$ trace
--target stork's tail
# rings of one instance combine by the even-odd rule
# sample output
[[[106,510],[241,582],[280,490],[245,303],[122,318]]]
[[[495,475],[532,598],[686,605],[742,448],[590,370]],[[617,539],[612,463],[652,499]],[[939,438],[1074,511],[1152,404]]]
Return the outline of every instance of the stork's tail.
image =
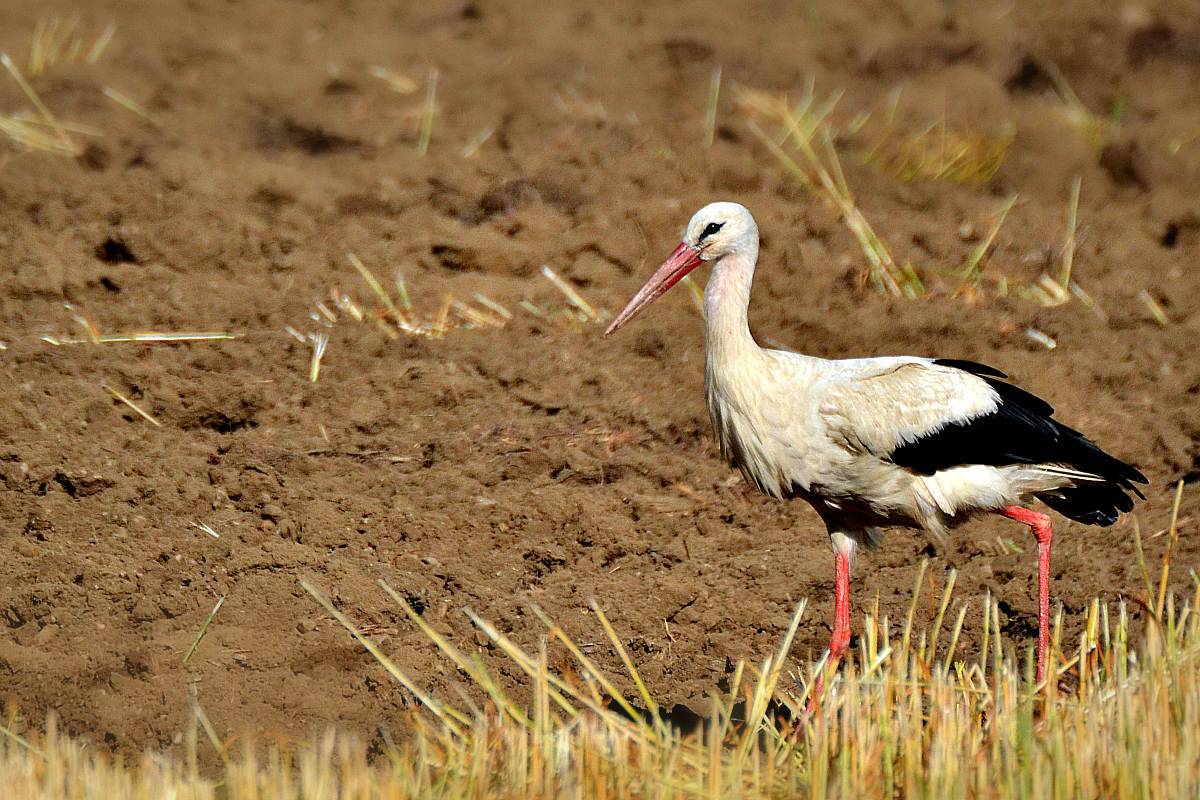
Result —
[[[1038,463],[1047,471],[1058,472],[1072,481],[1065,487],[1032,493],[1048,506],[1071,519],[1091,525],[1107,526],[1113,524],[1121,513],[1133,509],[1133,494],[1144,500],[1144,496],[1135,484],[1147,484],[1147,479],[1139,470],[1107,453],[1078,431],[1052,419],[1053,409],[1048,403],[1003,380],[1004,374],[989,367],[968,362],[943,360],[934,363],[951,366],[971,372],[986,381],[1002,398],[1000,414],[1020,424],[1005,431],[1015,434],[1020,428],[1025,436],[1010,453],[1016,461]]]
[[[1090,525],[1105,526],[1112,525],[1118,518],[1120,513],[1130,511],[1134,506],[1134,500],[1125,490],[1133,491],[1139,498],[1143,497],[1141,491],[1129,484],[1121,484],[1106,482],[1085,484],[1038,495],[1038,499],[1067,518]]]
[[[1113,525],[1121,513],[1133,510],[1134,500],[1130,493],[1144,500],[1144,496],[1135,483],[1146,484],[1147,480],[1137,469],[1109,455],[1089,441],[1080,436],[1086,447],[1079,447],[1087,457],[1086,464],[1073,465],[1087,470],[1086,474],[1073,476],[1073,485],[1035,494],[1042,502],[1067,518],[1090,525],[1105,526]]]

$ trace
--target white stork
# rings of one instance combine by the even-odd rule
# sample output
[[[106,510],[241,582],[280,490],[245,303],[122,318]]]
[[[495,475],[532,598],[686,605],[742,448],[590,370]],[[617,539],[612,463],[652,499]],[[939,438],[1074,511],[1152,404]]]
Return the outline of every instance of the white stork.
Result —
[[[1034,497],[1066,517],[1086,524],[1108,526],[1134,505],[1129,492],[1143,497],[1133,484],[1147,481],[1138,470],[1107,454],[1081,434],[1053,420],[1051,405],[1003,380],[1007,376],[991,367],[967,361],[906,356],[835,360],[758,347],[749,329],[746,313],[759,249],[759,231],[749,211],[737,203],[719,202],[704,207],[692,217],[682,242],[607,328],[606,336],[619,329],[703,261],[714,265],[704,293],[707,404],[721,451],[761,492],[778,499],[798,497],[810,503],[827,525],[835,559],[835,608],[828,662],[835,665],[850,641],[848,588],[850,559],[859,545],[876,545],[882,527],[922,528],[938,537],[976,512],[994,512],[1029,526],[1038,544],[1039,632],[1037,650],[1037,682],[1044,680],[1049,636],[1049,567],[1052,533],[1048,515],[1025,507]]]

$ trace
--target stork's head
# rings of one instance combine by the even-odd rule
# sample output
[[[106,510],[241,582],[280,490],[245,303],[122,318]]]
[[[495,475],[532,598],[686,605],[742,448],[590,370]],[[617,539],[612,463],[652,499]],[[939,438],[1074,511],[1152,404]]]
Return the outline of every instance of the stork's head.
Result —
[[[695,250],[701,261],[714,261],[751,243],[758,244],[758,228],[749,211],[742,205],[732,202],[715,202],[699,210],[689,222],[682,244]]]
[[[752,215],[744,206],[731,202],[715,202],[700,209],[691,219],[681,243],[635,295],[605,331],[606,336],[621,327],[703,262],[716,261],[727,255],[752,248],[757,252],[758,230]]]

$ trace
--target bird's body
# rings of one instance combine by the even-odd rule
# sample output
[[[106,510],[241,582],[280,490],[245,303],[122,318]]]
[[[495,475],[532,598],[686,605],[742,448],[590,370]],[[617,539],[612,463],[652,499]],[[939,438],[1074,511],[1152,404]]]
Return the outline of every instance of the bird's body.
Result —
[[[722,452],[762,492],[776,498],[801,497],[813,505],[823,518],[859,541],[876,538],[872,528],[894,526],[922,528],[940,537],[971,513],[1024,503],[1036,496],[1067,509],[1075,491],[1115,480],[1120,487],[1132,477],[1078,434],[1052,420],[1039,401],[1017,405],[994,388],[999,383],[1010,395],[1015,387],[936,360],[913,357],[825,360],[777,350],[764,350],[730,364],[711,357],[707,371],[708,408]],[[1098,522],[1115,520],[1115,511],[1132,507],[1127,494],[1114,488],[1109,499],[1112,509],[1087,509]],[[1039,445],[1049,451],[1054,447],[1075,452],[1038,454]]]
[[[747,209],[732,203],[713,203],[694,215],[682,244],[609,327],[610,332],[621,326],[703,260],[714,264],[705,294],[707,404],[721,451],[761,492],[779,499],[798,497],[810,503],[826,523],[834,550],[838,578],[832,655],[834,660],[849,641],[847,591],[849,559],[858,545],[875,543],[881,528],[898,526],[923,529],[939,537],[975,512],[996,512],[1030,525],[1039,541],[1040,593],[1039,680],[1044,667],[1048,605],[1049,518],[1022,507],[1036,497],[1068,517],[1090,524],[1108,525],[1132,506],[1133,483],[1146,481],[1137,470],[1106,454],[1084,436],[1052,419],[1053,409],[1043,401],[1003,380],[1003,373],[976,363],[909,356],[832,360],[758,347],[747,323],[748,302],[758,251],[758,230]]]

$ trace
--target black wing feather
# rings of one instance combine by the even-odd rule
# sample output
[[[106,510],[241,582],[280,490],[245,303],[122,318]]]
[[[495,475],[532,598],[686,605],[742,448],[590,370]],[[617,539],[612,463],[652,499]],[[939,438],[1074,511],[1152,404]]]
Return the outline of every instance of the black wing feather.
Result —
[[[977,375],[994,377],[1003,379],[1007,379],[1008,375],[997,369],[981,363],[967,360],[957,359],[935,359],[932,363],[942,366],[950,367],[962,370]]]
[[[1116,520],[1118,512],[1130,510],[1134,502],[1125,492],[1143,496],[1133,484],[1148,482],[1138,470],[1106,453],[1080,433],[1052,419],[1053,408],[1042,399],[1000,379],[1004,374],[988,366],[967,361],[943,359],[933,363],[970,372],[985,380],[999,395],[1000,400],[995,411],[967,420],[952,422],[896,449],[889,456],[890,461],[923,474],[930,474],[950,467],[978,464],[997,466],[1027,463],[1062,464],[1103,478],[1105,482],[1083,484],[1039,497],[1048,505],[1068,517],[1089,524],[1109,525]]]

